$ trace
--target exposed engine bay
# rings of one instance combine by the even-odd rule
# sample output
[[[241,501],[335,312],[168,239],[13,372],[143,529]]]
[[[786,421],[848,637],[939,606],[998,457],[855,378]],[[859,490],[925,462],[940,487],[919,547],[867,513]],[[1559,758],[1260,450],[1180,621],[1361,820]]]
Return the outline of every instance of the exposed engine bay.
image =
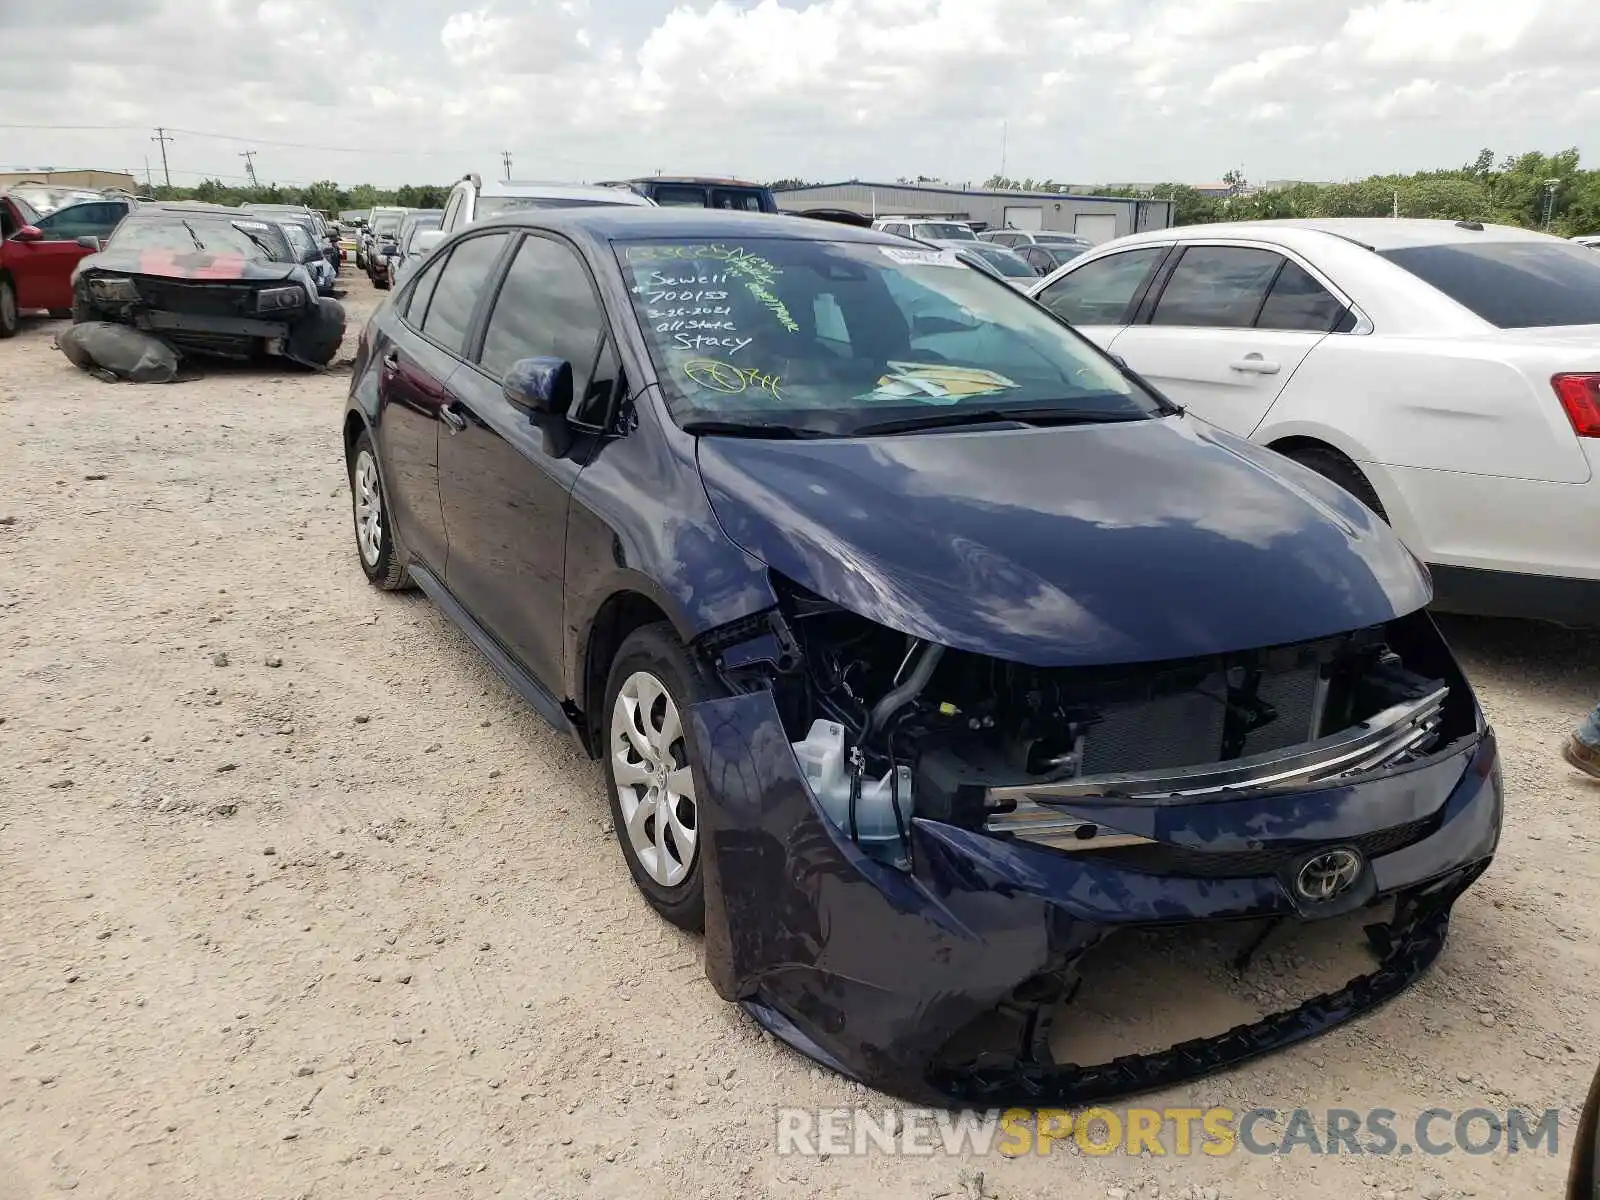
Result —
[[[1423,614],[1296,645],[1174,661],[1094,668],[1036,668],[951,649],[895,633],[790,584],[764,638],[741,628],[739,649],[714,661],[735,692],[771,688],[807,785],[833,824],[878,860],[905,868],[913,815],[1074,851],[1113,850],[1146,841],[1062,807],[1099,798],[1159,804],[1326,784],[1423,760],[1475,730],[1473,703],[1450,686],[1456,672]],[[1174,873],[1165,858],[1150,869]]]

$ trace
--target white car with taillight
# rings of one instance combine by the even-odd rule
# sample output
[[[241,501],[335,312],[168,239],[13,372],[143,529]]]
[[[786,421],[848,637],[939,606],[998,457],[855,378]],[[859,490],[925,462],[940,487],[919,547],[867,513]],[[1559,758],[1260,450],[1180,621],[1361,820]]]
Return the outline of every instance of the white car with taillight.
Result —
[[[1600,254],[1570,241],[1518,228],[1451,221],[1353,218],[1197,225],[1138,234],[1106,242],[1040,281],[1029,293],[1193,414],[1240,436],[1278,450],[1340,483],[1388,519],[1415,554],[1432,568],[1439,609],[1600,624]]]

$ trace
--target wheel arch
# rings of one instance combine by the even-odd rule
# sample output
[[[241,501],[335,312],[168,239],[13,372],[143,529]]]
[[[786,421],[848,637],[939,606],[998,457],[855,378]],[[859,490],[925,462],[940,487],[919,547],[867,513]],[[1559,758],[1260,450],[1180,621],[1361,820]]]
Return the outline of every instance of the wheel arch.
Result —
[[[1297,450],[1314,449],[1331,452],[1345,459],[1370,485],[1382,504],[1390,526],[1420,557],[1426,558],[1423,548],[1425,544],[1409,504],[1393,475],[1380,464],[1365,456],[1361,448],[1333,431],[1290,426],[1273,431],[1269,438],[1259,438],[1260,445],[1289,457]]]
[[[345,457],[347,465],[353,455],[356,442],[363,432],[370,432],[370,426],[364,414],[357,408],[347,408],[345,415],[342,432]]]
[[[610,594],[596,609],[580,642],[581,658],[573,672],[575,688],[574,704],[582,719],[578,724],[581,742],[591,758],[598,758],[602,750],[601,738],[597,731],[603,727],[603,707],[607,678],[618,650],[630,634],[647,625],[666,622],[678,628],[661,602],[641,588],[624,586]]]

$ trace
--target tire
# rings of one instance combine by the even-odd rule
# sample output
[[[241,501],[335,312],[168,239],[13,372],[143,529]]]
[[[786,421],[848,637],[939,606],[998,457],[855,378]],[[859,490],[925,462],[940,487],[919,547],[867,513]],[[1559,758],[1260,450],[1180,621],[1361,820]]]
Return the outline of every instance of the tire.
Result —
[[[18,332],[20,321],[15,289],[9,278],[0,277],[0,339],[13,337]]]
[[[704,929],[704,894],[699,815],[691,763],[692,750],[681,717],[687,706],[715,695],[714,689],[693,664],[669,623],[662,622],[639,628],[624,641],[611,665],[606,687],[602,729],[604,770],[614,829],[633,880],[649,904],[667,921],[692,933]],[[672,819],[662,826],[660,798],[664,792],[671,805]],[[632,764],[638,776],[619,785],[617,774]],[[669,713],[676,711],[678,735],[673,738]],[[685,849],[683,839],[692,833],[693,843]]]
[[[1326,478],[1354,496],[1387,523],[1388,517],[1380,499],[1371,484],[1360,470],[1348,457],[1328,447],[1307,446],[1291,450],[1287,456]]]
[[[381,471],[370,433],[364,429],[352,448],[347,465],[351,488],[353,521],[358,559],[369,582],[382,591],[398,591],[412,585],[396,546]]]
[[[303,319],[291,332],[287,342],[286,353],[295,360],[318,367],[325,366],[333,359],[342,345],[346,317],[342,306],[334,299],[319,296],[315,302],[317,311]]]
[[[390,286],[386,271],[381,271],[371,276],[374,286],[379,290],[388,290]]]

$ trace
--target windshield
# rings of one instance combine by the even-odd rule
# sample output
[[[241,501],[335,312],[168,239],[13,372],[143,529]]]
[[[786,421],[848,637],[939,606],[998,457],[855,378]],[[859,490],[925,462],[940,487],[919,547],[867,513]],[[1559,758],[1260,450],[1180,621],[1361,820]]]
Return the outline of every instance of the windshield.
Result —
[[[128,217],[119,223],[106,248],[118,250],[161,250],[176,253],[205,253],[235,255],[266,261],[288,259],[281,249],[273,250],[272,246],[286,235],[273,238],[271,227],[263,222],[222,220],[212,216],[186,215],[166,215],[156,218]]]
[[[991,265],[1003,276],[1014,278],[1036,278],[1036,274],[1022,259],[1002,248],[993,246],[987,243],[979,242],[962,248],[964,252],[973,254]]]
[[[1500,329],[1600,324],[1600,259],[1589,249],[1553,239],[1543,240],[1446,244],[1381,251],[1382,256],[1413,274]]]
[[[1111,420],[1157,415],[1162,407],[1088,343],[1010,287],[961,262],[953,250],[827,241],[753,238],[706,241],[619,242],[616,250],[667,401],[678,421],[832,434],[958,410]]]
[[[99,192],[89,190],[53,187],[24,186],[13,189],[11,194],[15,197],[25,199],[39,216],[47,215],[69,204],[99,200],[103,198]]]
[[[977,241],[976,234],[967,226],[951,222],[917,222],[912,227],[913,236],[921,239]]]
[[[15,191],[4,193],[15,206],[22,224],[27,225],[36,223],[43,214],[35,210],[24,197]]]
[[[319,252],[308,227],[300,224],[284,222],[282,226],[296,258],[302,262],[319,257]]]
[[[442,221],[442,214],[417,215],[406,237],[405,249],[409,251],[413,246],[418,235],[423,232],[440,228]]]
[[[374,234],[392,234],[396,232],[403,217],[403,214],[380,214],[372,219],[370,228]]]

